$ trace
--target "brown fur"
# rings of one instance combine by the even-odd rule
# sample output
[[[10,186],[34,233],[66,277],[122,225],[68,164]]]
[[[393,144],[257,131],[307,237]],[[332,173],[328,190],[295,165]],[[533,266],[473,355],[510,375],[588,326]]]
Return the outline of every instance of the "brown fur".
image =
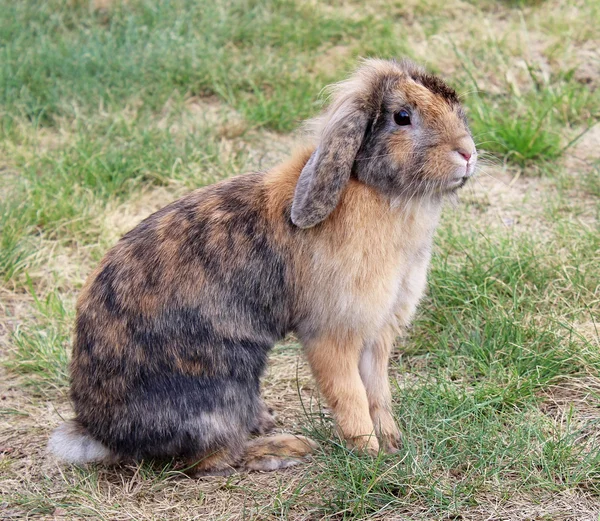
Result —
[[[66,452],[71,461],[86,462],[85,455],[112,453],[120,457],[147,458],[177,457],[189,462],[200,473],[228,473],[234,468],[272,470],[289,466],[314,450],[314,441],[288,435],[249,441],[249,435],[267,433],[275,424],[259,393],[260,380],[271,345],[292,330],[300,339],[319,387],[332,410],[341,436],[354,448],[370,453],[398,451],[401,436],[393,418],[387,368],[396,333],[409,325],[425,288],[434,232],[440,217],[443,197],[463,185],[474,169],[462,153],[476,154],[459,102],[451,89],[409,62],[366,61],[353,77],[337,86],[330,106],[316,124],[317,144],[298,151],[289,161],[263,174],[245,174],[194,192],[155,213],[122,238],[92,274],[79,297],[72,369],[72,390],[82,447],[80,460],[72,446]],[[410,110],[411,125],[395,124],[395,112]],[[50,443],[60,455],[63,430]],[[65,442],[76,443],[77,435],[70,430]],[[95,441],[86,452],[85,435]]]
[[[260,438],[253,440],[248,444],[244,458],[243,467],[249,470],[260,471],[270,471],[295,465],[302,462],[302,458],[311,455],[319,446],[312,440],[303,436],[296,436],[288,434],[275,436],[266,438]]]
[[[424,287],[429,247],[439,216],[439,208],[421,204],[405,208],[390,209],[390,201],[367,185],[351,180],[339,204],[329,219],[296,241],[296,257],[302,309],[297,312],[310,315],[310,330],[302,332],[302,338],[311,368],[327,401],[332,408],[342,435],[354,446],[375,454],[379,447],[375,433],[382,439],[387,451],[398,449],[399,434],[390,413],[391,399],[387,375],[388,360],[399,322],[405,327],[409,324]],[[281,202],[270,210],[276,216],[292,196],[298,174],[298,163],[306,162],[307,151],[300,151],[290,162],[268,173],[265,180],[267,187],[273,187],[272,199]],[[360,356],[372,351],[375,367],[366,381],[362,381],[359,369]]]

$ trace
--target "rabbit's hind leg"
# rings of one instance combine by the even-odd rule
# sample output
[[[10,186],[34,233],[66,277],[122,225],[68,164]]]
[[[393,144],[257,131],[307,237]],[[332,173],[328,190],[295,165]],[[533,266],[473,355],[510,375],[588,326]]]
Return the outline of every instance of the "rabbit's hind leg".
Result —
[[[248,442],[241,467],[246,470],[253,471],[272,471],[281,469],[296,465],[302,462],[303,458],[311,454],[318,448],[318,444],[312,440],[303,436],[298,436],[290,434],[277,435],[277,436],[257,438]]]
[[[185,473],[191,476],[197,477],[206,476],[227,476],[236,472],[241,458],[239,451],[228,448],[223,448],[215,451],[213,453],[196,458],[188,459]]]
[[[272,471],[290,467],[300,463],[318,448],[318,444],[312,440],[303,436],[298,436],[290,434],[282,434],[270,437],[261,437],[248,441],[242,449],[237,445],[218,449],[209,454],[204,454],[197,458],[188,459],[186,473],[192,476],[227,476],[239,471]]]

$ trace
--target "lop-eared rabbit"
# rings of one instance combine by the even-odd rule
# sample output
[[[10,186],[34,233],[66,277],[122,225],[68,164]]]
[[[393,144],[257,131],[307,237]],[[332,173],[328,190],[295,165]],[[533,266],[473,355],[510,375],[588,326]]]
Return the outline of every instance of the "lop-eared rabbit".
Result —
[[[253,437],[271,430],[275,424],[260,394],[260,382],[272,345],[292,331],[300,340],[317,384],[333,413],[338,431],[350,447],[369,454],[397,451],[401,436],[391,413],[388,361],[397,332],[408,326],[425,288],[433,237],[445,198],[464,185],[475,169],[476,151],[458,95],[442,81],[409,61],[365,60],[350,78],[333,86],[330,104],[316,120],[316,144],[297,152],[286,162],[266,172],[243,174],[195,191],[151,215],[121,239],[90,276],[78,300],[71,372],[71,396],[77,417],[58,427],[49,441],[50,452],[70,463],[176,458],[205,474],[227,473],[233,469],[274,470],[292,465],[317,448],[313,440],[289,434]]]

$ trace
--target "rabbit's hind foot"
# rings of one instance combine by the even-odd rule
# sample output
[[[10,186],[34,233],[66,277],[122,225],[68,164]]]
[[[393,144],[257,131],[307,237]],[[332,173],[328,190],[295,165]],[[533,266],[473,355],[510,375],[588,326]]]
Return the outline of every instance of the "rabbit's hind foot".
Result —
[[[193,462],[188,462],[187,474],[194,477],[211,476],[227,476],[239,471],[273,471],[290,467],[301,463],[318,448],[318,444],[309,438],[288,434],[283,434],[269,437],[262,437],[251,440],[246,444],[244,456],[240,457],[234,455],[233,451],[224,448]]]
[[[288,434],[277,435],[277,436],[257,438],[248,442],[242,464],[243,470],[254,471],[272,471],[289,467],[302,463],[305,458],[311,454],[318,448],[318,444],[314,441],[303,436],[299,436]]]
[[[221,449],[199,460],[188,461],[188,466],[184,472],[192,477],[213,476],[228,476],[237,472],[237,464],[240,458],[233,456],[232,451],[228,449]]]

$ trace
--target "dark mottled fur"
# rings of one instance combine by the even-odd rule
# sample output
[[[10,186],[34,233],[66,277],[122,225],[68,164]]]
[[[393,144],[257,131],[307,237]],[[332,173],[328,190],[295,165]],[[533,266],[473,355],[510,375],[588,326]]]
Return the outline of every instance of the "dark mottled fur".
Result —
[[[450,87],[442,80],[436,76],[421,72],[414,72],[410,75],[414,80],[421,84],[435,94],[439,95],[452,105],[459,105],[460,102],[455,90]]]
[[[193,193],[151,216],[126,235],[106,256],[96,277],[82,294],[77,318],[72,368],[72,397],[78,420],[93,436],[119,455],[136,458],[170,455],[191,458],[223,446],[241,447],[249,432],[254,431],[261,407],[259,381],[271,346],[290,329],[290,309],[291,283],[286,268],[289,263],[286,252],[276,246],[262,215],[261,174],[249,174]],[[214,429],[206,413],[216,413],[226,429]],[[204,274],[200,300],[193,285],[199,273]],[[213,212],[221,212],[219,219],[212,218]]]

